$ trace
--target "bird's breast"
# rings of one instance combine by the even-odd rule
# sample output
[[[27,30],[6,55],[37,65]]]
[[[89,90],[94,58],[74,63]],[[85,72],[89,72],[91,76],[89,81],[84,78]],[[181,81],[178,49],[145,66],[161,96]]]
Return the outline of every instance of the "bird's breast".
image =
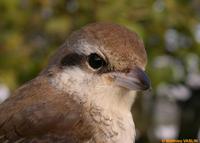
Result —
[[[120,143],[124,142],[128,143],[132,143],[135,137],[135,129],[134,124],[132,118],[132,116],[130,112],[122,113],[124,112],[121,113],[117,111],[110,111],[94,105],[92,105],[87,113],[87,117],[89,122],[90,122],[93,127],[93,139],[92,137],[93,142],[90,143]]]

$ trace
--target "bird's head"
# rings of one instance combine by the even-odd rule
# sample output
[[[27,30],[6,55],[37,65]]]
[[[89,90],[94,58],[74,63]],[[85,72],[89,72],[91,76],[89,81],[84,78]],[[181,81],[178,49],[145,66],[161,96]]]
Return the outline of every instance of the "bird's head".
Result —
[[[132,106],[132,101],[128,93],[134,93],[137,91],[145,90],[149,88],[150,84],[149,80],[147,76],[144,71],[147,61],[147,57],[145,49],[142,41],[137,35],[137,34],[129,30],[124,27],[114,24],[104,23],[95,23],[86,26],[79,30],[71,34],[71,36],[67,39],[65,43],[57,52],[53,58],[50,62],[48,68],[42,73],[48,73],[53,84],[57,88],[79,97],[83,98],[86,97],[86,100],[90,99],[91,101],[102,102],[106,102],[109,104],[115,104],[113,103],[119,104],[123,101],[127,104],[131,104]]]

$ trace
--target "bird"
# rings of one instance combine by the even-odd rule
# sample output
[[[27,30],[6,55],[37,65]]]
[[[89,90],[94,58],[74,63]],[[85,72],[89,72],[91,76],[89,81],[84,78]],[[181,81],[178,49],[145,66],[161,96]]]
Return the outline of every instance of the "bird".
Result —
[[[35,78],[18,88],[7,100],[0,104],[0,142],[5,143],[134,143],[136,131],[131,112],[132,105],[138,92],[148,90],[150,86],[150,80],[145,72],[145,68],[147,63],[147,55],[143,41],[134,31],[130,30],[124,26],[118,24],[102,22],[98,22],[88,24],[70,34],[64,43],[54,53],[46,66]]]

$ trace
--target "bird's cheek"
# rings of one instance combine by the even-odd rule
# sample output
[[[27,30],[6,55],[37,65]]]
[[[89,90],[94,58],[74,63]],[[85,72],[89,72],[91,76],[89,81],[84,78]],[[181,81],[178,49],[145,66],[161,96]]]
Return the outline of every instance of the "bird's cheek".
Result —
[[[108,74],[104,74],[103,76],[102,74],[102,78],[105,84],[110,85],[112,85],[113,84],[115,80],[114,80],[112,75]]]

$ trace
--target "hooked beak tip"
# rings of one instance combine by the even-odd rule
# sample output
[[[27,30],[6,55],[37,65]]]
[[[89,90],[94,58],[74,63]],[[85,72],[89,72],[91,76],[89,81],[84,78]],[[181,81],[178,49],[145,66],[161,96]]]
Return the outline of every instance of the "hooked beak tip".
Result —
[[[150,87],[150,81],[148,77],[144,71],[138,68],[137,69],[135,72],[136,76],[138,79],[140,88],[142,89],[140,90],[148,90]]]

